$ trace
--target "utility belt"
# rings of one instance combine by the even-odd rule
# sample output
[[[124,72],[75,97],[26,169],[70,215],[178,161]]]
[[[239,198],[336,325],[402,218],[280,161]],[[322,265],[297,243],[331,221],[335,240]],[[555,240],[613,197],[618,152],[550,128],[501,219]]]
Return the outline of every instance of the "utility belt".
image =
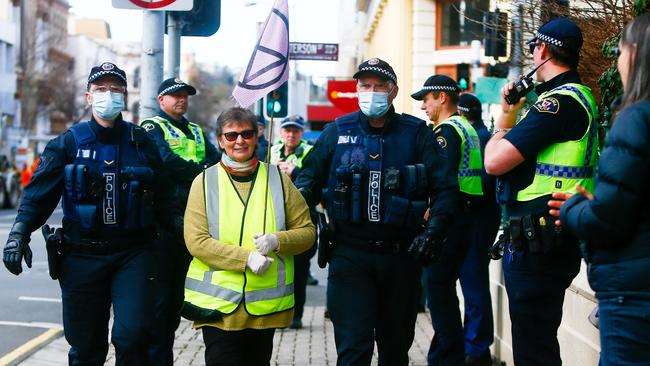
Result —
[[[135,237],[130,236],[128,239],[122,238],[117,238],[104,240],[96,239],[78,239],[73,241],[65,235],[62,246],[64,253],[72,253],[98,255],[109,255],[119,253],[123,251],[143,246],[150,244],[153,237],[153,233],[148,235],[139,235]]]
[[[356,248],[366,252],[386,254],[397,254],[406,252],[406,251],[411,243],[405,240],[389,241],[369,239],[358,239],[345,237],[343,238],[337,238],[335,242],[339,245]]]
[[[510,244],[511,250],[520,250],[526,247],[528,251],[533,254],[547,254],[564,249],[569,241],[567,236],[563,231],[561,226],[556,226],[555,223],[556,218],[549,215],[526,215],[522,216],[511,216],[508,221],[507,232],[504,231],[505,238]]]
[[[364,219],[364,212],[368,211],[368,222],[382,222],[380,223],[397,227],[418,226],[423,223],[423,217],[428,207],[428,202],[421,197],[426,197],[427,180],[425,166],[422,164],[408,165],[404,167],[405,174],[401,174],[398,168],[392,167],[386,169],[381,172],[375,171],[368,171],[363,167],[356,164],[337,167],[336,172],[336,186],[332,193],[332,199],[331,216],[338,221],[355,224],[361,223]],[[368,197],[362,197],[363,187],[368,186]],[[391,198],[385,199],[386,194]],[[385,206],[382,210],[379,206]]]

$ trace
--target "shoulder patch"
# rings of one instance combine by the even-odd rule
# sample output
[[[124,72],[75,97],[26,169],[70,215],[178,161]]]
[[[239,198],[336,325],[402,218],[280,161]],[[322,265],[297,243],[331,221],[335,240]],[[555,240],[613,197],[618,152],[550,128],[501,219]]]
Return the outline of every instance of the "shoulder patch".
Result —
[[[145,129],[145,130],[149,132],[150,131],[154,129],[156,127],[153,124],[153,123],[148,122],[141,125],[141,127]]]
[[[558,100],[556,98],[552,97],[548,97],[538,102],[533,106],[538,112],[556,114],[559,110],[560,105]]]
[[[447,143],[446,139],[442,136],[437,136],[436,138],[436,142],[438,143],[441,148],[445,148],[447,147]]]

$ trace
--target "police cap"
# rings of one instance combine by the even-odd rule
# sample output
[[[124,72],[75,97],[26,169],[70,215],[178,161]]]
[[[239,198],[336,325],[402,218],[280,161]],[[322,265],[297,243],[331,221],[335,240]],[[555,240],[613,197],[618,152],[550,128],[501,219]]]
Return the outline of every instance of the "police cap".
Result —
[[[304,129],[305,120],[299,115],[293,115],[288,117],[283,120],[280,126],[281,128],[294,127],[301,129]]]
[[[433,75],[426,80],[423,86],[420,91],[411,94],[411,97],[416,100],[423,100],[425,95],[431,92],[438,92],[459,93],[460,89],[456,81],[448,76],[444,75]]]
[[[119,80],[122,81],[124,86],[127,86],[127,82],[126,73],[122,70],[117,67],[114,63],[108,62],[104,62],[97,66],[92,67],[90,73],[88,77],[87,83],[89,84],[100,78],[111,75],[117,76]]]
[[[364,74],[370,73],[375,75],[385,80],[390,80],[397,84],[397,78],[395,73],[393,69],[387,62],[382,60],[378,58],[372,58],[368,60],[363,62],[359,65],[358,70],[353,76],[353,78],[358,79]]]
[[[464,113],[477,113],[480,115],[482,112],[482,106],[480,100],[474,95],[470,93],[462,93],[459,98],[459,102],[457,108],[460,111]]]
[[[533,38],[526,43],[530,44],[533,43],[537,40],[568,50],[579,51],[583,43],[583,36],[579,27],[572,21],[566,18],[556,18],[549,21],[540,27]]]
[[[196,95],[196,89],[191,85],[186,83],[180,79],[175,77],[173,77],[165,80],[161,83],[158,89],[158,97],[171,94],[183,89],[187,90],[189,95]]]

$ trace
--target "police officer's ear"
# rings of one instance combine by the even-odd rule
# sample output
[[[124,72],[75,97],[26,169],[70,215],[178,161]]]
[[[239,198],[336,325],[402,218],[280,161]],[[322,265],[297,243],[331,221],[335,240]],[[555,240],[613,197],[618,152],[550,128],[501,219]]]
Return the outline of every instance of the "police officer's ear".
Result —
[[[394,85],[394,86],[388,97],[389,103],[393,103],[391,102],[396,98],[399,88],[397,85]]]

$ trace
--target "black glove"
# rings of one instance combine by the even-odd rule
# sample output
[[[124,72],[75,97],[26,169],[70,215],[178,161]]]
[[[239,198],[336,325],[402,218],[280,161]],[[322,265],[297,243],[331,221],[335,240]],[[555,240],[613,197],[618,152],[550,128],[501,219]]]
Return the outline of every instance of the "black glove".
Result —
[[[438,260],[445,245],[447,239],[444,235],[444,228],[443,221],[439,216],[434,218],[430,218],[423,233],[415,237],[408,250],[414,258],[417,261],[424,265],[432,263]]]
[[[22,271],[22,261],[24,256],[26,265],[30,268],[32,267],[32,252],[28,244],[30,241],[30,233],[24,223],[16,222],[9,234],[7,242],[4,248],[3,262],[8,270],[15,275],[19,275]]]

